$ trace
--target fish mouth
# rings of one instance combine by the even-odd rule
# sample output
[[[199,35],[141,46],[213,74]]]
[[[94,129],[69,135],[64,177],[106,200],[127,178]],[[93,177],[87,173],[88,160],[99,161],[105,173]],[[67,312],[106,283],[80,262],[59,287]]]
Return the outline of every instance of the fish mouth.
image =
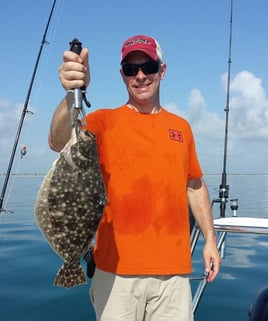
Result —
[[[81,141],[86,141],[92,138],[95,138],[95,135],[91,132],[88,130],[83,128],[82,125],[81,121],[80,119],[76,119],[74,125],[76,140],[77,142],[80,138]]]

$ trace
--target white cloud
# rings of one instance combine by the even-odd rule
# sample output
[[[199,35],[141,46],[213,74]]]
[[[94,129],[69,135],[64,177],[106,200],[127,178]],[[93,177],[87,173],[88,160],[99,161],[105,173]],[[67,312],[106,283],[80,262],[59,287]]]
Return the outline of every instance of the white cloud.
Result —
[[[21,105],[14,106],[10,101],[0,101],[0,150],[2,150],[10,146],[13,137],[13,141],[14,139],[14,131],[18,126],[20,116],[19,116],[22,108]]]
[[[268,100],[264,91],[261,80],[248,71],[243,71],[236,75],[230,84],[230,92],[229,115],[228,133],[230,138],[261,139],[268,139]],[[187,113],[183,112],[177,107],[173,103],[167,104],[167,109],[184,117],[191,123],[196,136],[206,138],[222,138],[225,126],[225,117],[220,118],[218,114],[209,110],[206,105],[206,101],[199,89],[192,89],[189,94]],[[227,74],[223,74],[221,78],[224,87],[226,87]]]
[[[190,93],[188,101],[188,108],[189,112],[188,119],[192,125],[195,132],[197,136],[213,138],[221,138],[223,131],[223,123],[219,116],[215,113],[211,112],[207,109],[205,100],[201,93],[198,89],[193,89]]]
[[[261,80],[248,71],[244,71],[235,75],[230,84],[230,95],[228,133],[228,142],[227,147],[228,165],[232,172],[246,172],[250,171],[267,172],[268,154],[267,142],[268,136],[268,101]],[[167,109],[187,119],[191,124],[197,144],[197,148],[201,164],[205,172],[218,172],[221,167],[224,150],[225,116],[220,116],[207,108],[206,101],[199,89],[192,89],[189,94],[187,110],[183,111],[173,103],[167,104]],[[223,88],[226,88],[227,73],[221,76]]]
[[[36,141],[40,141],[40,136],[36,133],[30,132],[33,123],[35,119],[33,115],[27,112],[24,117],[20,133],[18,133],[19,124],[22,119],[22,113],[24,106],[22,103],[16,104],[16,105],[10,101],[6,101],[2,100],[0,104],[0,173],[6,172],[8,165],[11,160],[11,155],[15,146],[15,141],[17,141],[16,153],[14,157],[14,163],[12,168],[12,172],[16,172],[17,164],[22,162],[21,159],[20,151],[23,145],[27,145],[27,149],[28,151],[25,160],[27,160],[27,166],[30,166],[25,170],[30,172],[32,167],[39,167],[39,165],[36,161],[36,159],[33,159],[31,155],[38,155],[37,152],[41,149],[40,144],[36,143]],[[47,156],[47,152],[44,147],[42,152],[43,156]],[[26,111],[34,112],[33,108],[28,107]],[[29,149],[31,149],[31,153],[29,153]],[[19,134],[19,137],[16,136]]]
[[[247,71],[244,71],[237,74],[231,83],[231,96],[230,105],[233,113],[230,119],[230,126],[234,138],[261,139],[268,139],[268,101],[264,90],[262,86],[262,81],[251,73]]]

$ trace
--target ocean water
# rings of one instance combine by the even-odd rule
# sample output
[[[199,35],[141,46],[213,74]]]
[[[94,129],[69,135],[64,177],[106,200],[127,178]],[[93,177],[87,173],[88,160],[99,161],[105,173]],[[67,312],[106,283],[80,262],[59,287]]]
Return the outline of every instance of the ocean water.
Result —
[[[14,211],[10,214],[2,212],[0,218],[0,321],[95,321],[94,313],[89,300],[88,291],[90,284],[75,287],[71,289],[60,288],[53,286],[53,280],[63,260],[57,256],[43,237],[36,224],[34,216],[34,204],[43,176],[12,176],[10,179],[3,208]],[[196,311],[195,316],[195,321],[243,321],[248,320],[248,310],[258,290],[265,285],[268,285],[268,235],[233,234],[229,233],[227,238],[225,255],[219,276],[213,283],[208,284]],[[238,216],[268,217],[268,175],[230,175],[227,180],[230,187],[229,199],[238,198],[239,205]],[[206,179],[212,200],[218,197],[218,189],[221,179],[221,175],[206,175]],[[194,274],[202,274],[203,270],[202,253],[202,241],[198,244],[193,260]],[[214,207],[214,217],[219,216],[218,203]],[[227,205],[226,216],[232,216],[231,212]],[[0,188],[3,184],[4,177],[0,177]],[[196,286],[193,282],[193,291]]]

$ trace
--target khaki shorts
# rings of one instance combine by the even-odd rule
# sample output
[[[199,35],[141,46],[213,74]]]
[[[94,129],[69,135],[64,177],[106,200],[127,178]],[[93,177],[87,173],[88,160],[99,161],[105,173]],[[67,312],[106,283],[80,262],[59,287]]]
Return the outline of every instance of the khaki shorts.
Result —
[[[176,275],[166,276],[133,276],[117,275],[96,269],[92,282],[90,293],[90,298],[95,309],[97,321],[193,321],[192,304],[191,289],[188,277]]]

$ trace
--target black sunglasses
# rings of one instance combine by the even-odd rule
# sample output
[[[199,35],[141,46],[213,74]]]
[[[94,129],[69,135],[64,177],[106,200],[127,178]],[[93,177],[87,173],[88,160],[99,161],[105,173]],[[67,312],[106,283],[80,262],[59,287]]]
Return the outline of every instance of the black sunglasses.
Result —
[[[141,64],[123,63],[122,65],[122,69],[124,73],[125,76],[136,76],[140,68],[142,71],[145,75],[150,74],[154,74],[158,72],[159,70],[160,65],[159,61],[154,61],[152,60]]]

